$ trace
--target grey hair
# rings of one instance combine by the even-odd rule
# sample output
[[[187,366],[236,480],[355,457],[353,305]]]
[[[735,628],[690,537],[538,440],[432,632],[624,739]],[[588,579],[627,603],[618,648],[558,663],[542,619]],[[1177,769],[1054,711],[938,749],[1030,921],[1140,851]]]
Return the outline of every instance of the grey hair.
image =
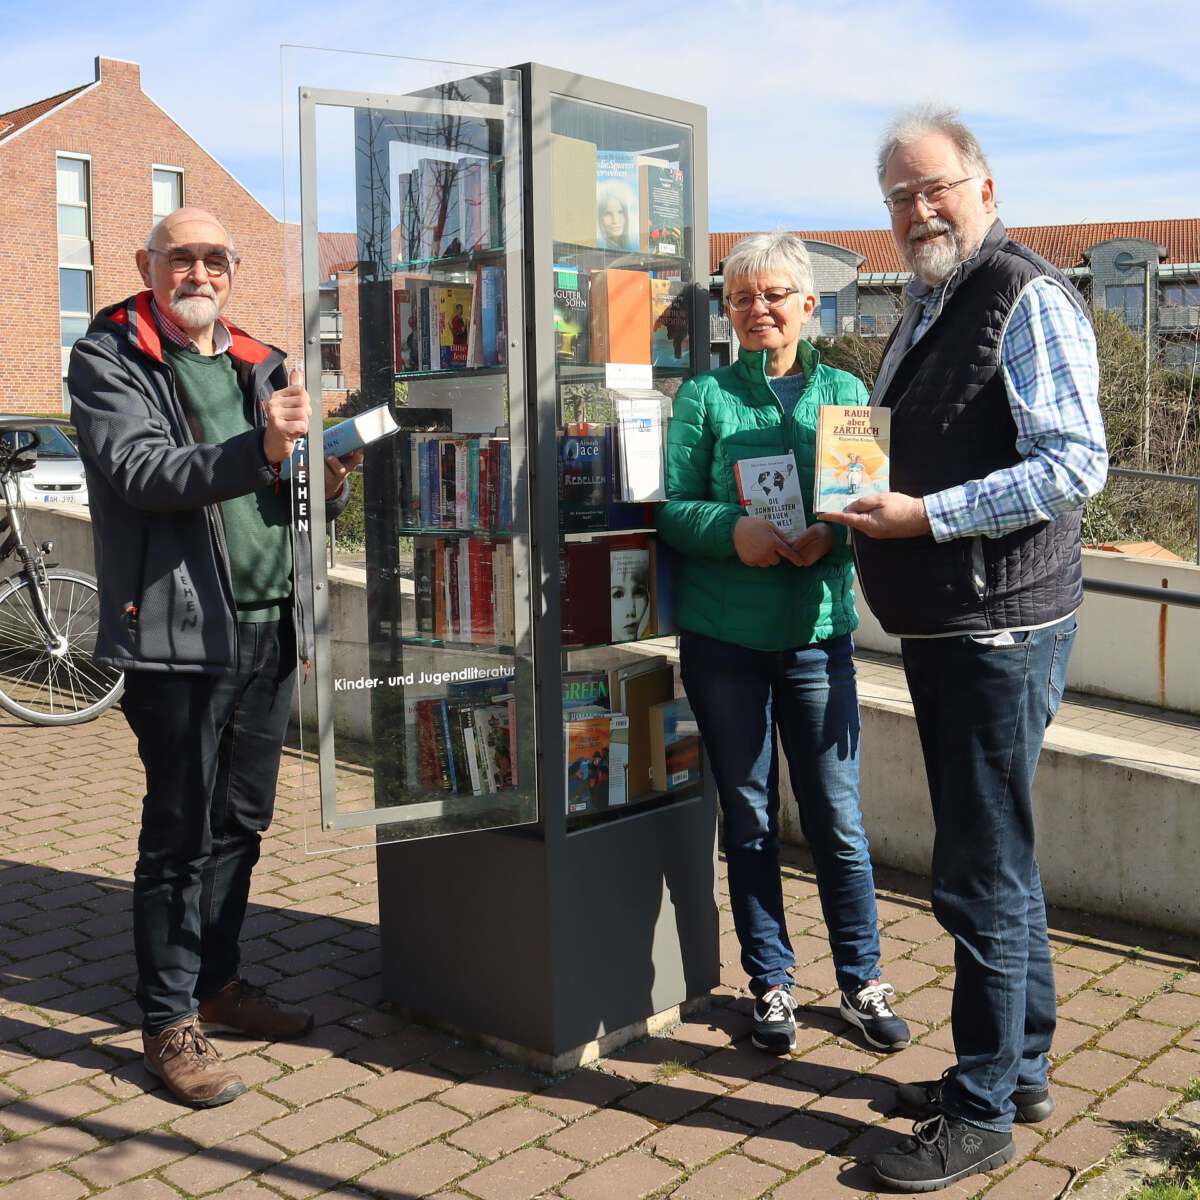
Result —
[[[779,230],[768,233],[753,234],[738,241],[722,264],[723,283],[722,298],[727,300],[731,281],[751,277],[780,273],[790,277],[792,283],[804,296],[813,294],[813,275],[809,255],[802,239],[793,233]]]
[[[882,190],[889,160],[896,150],[929,135],[941,135],[949,139],[954,146],[965,168],[971,175],[991,178],[991,168],[977,138],[959,118],[958,110],[929,104],[901,111],[886,128],[880,144],[877,161],[877,179]]]

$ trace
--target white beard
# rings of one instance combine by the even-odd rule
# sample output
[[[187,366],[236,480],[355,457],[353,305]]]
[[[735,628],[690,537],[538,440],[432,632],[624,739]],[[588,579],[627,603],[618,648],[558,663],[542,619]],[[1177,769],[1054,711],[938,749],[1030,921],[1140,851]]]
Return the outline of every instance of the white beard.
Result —
[[[182,295],[177,292],[169,308],[173,315],[183,328],[190,330],[195,329],[205,329],[214,324],[220,309],[215,297],[194,293]]]

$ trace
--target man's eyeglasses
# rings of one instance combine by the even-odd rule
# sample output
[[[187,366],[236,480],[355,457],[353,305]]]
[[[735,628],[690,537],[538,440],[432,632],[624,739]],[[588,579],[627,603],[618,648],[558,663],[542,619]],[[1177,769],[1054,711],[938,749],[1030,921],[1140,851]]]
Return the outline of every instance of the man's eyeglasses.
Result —
[[[885,198],[883,202],[890,213],[904,215],[912,211],[919,197],[929,208],[936,209],[951,190],[976,177],[969,176],[952,182],[939,182],[931,184],[916,192],[899,192]]]
[[[730,309],[740,312],[749,310],[757,298],[761,297],[768,308],[773,309],[777,308],[784,304],[790,296],[799,292],[797,288],[772,288],[761,292],[749,293],[743,292],[727,296],[726,302]]]
[[[222,252],[210,252],[201,256],[180,249],[165,251],[150,248],[149,253],[165,257],[173,273],[182,274],[192,271],[195,262],[201,262],[209,276],[219,277],[227,274],[239,260],[235,256]]]

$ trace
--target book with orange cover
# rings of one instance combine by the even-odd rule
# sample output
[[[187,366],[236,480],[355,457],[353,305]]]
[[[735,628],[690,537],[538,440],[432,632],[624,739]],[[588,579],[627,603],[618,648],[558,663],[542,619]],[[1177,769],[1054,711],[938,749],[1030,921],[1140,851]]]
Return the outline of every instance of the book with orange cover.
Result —
[[[865,496],[880,494],[889,491],[890,410],[883,407],[824,405],[817,409],[816,466],[813,509],[815,513],[844,511],[851,503]]]
[[[590,358],[593,363],[651,364],[651,323],[650,278],[645,272],[613,268],[593,272],[591,278],[590,303]]]

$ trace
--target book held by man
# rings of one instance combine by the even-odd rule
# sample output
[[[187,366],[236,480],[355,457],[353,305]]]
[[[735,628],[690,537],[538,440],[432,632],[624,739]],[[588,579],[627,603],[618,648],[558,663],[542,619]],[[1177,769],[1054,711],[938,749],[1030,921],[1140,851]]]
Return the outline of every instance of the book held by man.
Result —
[[[865,496],[880,494],[889,491],[890,410],[882,407],[829,405],[818,408],[813,512],[842,512],[853,502]]]
[[[767,519],[786,536],[793,537],[804,531],[806,524],[803,502],[794,455],[789,451],[783,455],[767,456],[745,459],[735,464],[734,471],[740,503],[748,516],[755,516]]]
[[[384,404],[355,415],[325,430],[323,436],[322,460],[328,456],[343,457],[371,443],[399,432],[400,427],[395,420],[388,405]],[[279,479],[284,480],[291,478],[294,453],[292,457],[283,460],[279,465]]]

